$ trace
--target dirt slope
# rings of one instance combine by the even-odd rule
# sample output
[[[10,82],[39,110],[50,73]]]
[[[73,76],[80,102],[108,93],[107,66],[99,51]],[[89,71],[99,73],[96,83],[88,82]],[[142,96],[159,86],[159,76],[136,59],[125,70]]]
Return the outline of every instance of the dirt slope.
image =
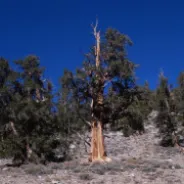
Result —
[[[150,116],[146,126],[146,134],[127,138],[124,138],[120,132],[115,132],[106,133],[111,138],[106,138],[105,141],[108,155],[114,160],[108,164],[90,164],[86,161],[88,156],[85,152],[84,145],[77,145],[77,148],[81,147],[82,149],[81,153],[77,153],[74,147],[72,151],[76,153],[80,159],[57,164],[50,164],[46,166],[36,165],[25,165],[18,168],[8,168],[1,165],[8,161],[4,160],[0,161],[1,168],[0,173],[0,184],[76,184],[74,183],[83,184],[158,184],[184,184],[184,155],[180,153],[176,148],[163,148],[158,145],[159,140],[157,137],[157,131],[154,126],[153,122],[155,117],[155,111]]]

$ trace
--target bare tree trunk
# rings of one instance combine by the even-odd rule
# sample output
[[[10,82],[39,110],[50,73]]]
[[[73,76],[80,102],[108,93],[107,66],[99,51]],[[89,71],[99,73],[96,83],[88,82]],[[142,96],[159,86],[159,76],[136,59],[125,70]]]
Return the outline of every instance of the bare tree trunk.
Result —
[[[100,121],[96,122],[94,121],[92,124],[91,137],[92,135],[91,144],[91,154],[89,160],[90,161],[92,162],[97,161],[102,161],[100,162],[107,161],[107,162],[111,161],[111,159],[107,157],[105,150],[104,137],[103,133],[102,124]]]
[[[102,125],[102,121],[101,123],[99,120],[97,129],[98,133],[97,131],[98,137],[98,154],[99,158],[97,159],[101,159],[105,160],[106,159],[105,148],[104,139]]]
[[[13,121],[10,121],[10,125],[12,129],[14,135],[18,136],[18,133],[16,129]]]
[[[30,147],[29,142],[29,138],[27,136],[26,141],[26,156],[28,160],[30,159],[33,152],[31,148]]]
[[[26,158],[29,159],[30,159],[33,152],[31,148],[30,149],[29,140],[27,136],[26,141]],[[10,125],[14,135],[16,136],[20,136],[19,135],[15,127],[15,125],[13,121],[10,121]]]
[[[91,154],[89,159],[91,162],[98,161],[111,161],[111,159],[106,157],[104,140],[103,131],[102,125],[101,118],[97,117],[100,119],[96,120],[93,120],[92,124],[91,135],[92,136],[91,143]],[[95,56],[96,54],[96,68],[99,69],[100,65],[100,32],[97,32],[96,30],[97,26],[97,22],[95,27],[93,27],[94,31],[94,35],[96,39]],[[92,101],[91,108],[94,109],[94,105],[101,106],[103,106],[103,89],[101,89],[98,93],[97,95],[97,99],[93,99]],[[99,75],[98,77],[98,72],[97,73],[97,77],[99,81],[100,77]],[[92,118],[93,116],[95,114],[92,114]],[[93,103],[96,102],[97,104]],[[102,86],[103,88],[103,85]]]

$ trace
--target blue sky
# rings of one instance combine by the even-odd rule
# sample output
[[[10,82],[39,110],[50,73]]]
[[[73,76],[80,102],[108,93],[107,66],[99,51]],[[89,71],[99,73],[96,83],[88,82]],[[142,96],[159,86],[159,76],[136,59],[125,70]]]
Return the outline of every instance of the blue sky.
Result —
[[[34,54],[40,57],[41,64],[47,68],[46,75],[57,87],[59,78],[62,74],[65,68],[72,70],[81,65],[83,59],[83,55],[88,49],[90,45],[94,43],[91,26],[91,22],[95,22],[96,16],[98,16],[100,29],[104,31],[109,27],[113,27],[126,34],[131,38],[134,44],[129,50],[129,58],[134,62],[141,65],[136,72],[137,77],[139,78],[138,83],[143,84],[145,80],[149,81],[151,88],[154,88],[158,83],[158,75],[161,68],[163,69],[165,74],[171,83],[176,83],[176,79],[180,71],[184,71],[184,1],[180,0],[94,0],[90,1],[84,0],[32,0],[28,1],[22,0],[0,0],[0,55],[11,61],[24,57],[30,54]]]

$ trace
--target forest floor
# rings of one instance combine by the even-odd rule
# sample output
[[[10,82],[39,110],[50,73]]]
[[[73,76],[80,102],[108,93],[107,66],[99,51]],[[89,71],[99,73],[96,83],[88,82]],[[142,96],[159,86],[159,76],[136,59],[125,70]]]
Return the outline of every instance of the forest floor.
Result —
[[[159,139],[157,136],[158,132],[153,123],[154,114],[152,114],[146,124],[146,133],[142,135],[127,137],[123,137],[120,132],[110,132],[105,134],[109,136],[105,140],[108,156],[113,159],[111,163],[103,164],[99,164],[95,163],[91,164],[87,162],[88,155],[85,151],[84,147],[81,143],[81,152],[78,159],[61,163],[52,163],[46,166],[40,165],[24,165],[18,168],[11,168],[3,166],[6,160],[0,160],[0,184],[76,184],[128,184],[184,184],[184,154],[180,153],[176,148],[166,147],[162,147],[158,145]],[[76,149],[80,148],[79,144]],[[73,151],[78,154],[76,150]]]

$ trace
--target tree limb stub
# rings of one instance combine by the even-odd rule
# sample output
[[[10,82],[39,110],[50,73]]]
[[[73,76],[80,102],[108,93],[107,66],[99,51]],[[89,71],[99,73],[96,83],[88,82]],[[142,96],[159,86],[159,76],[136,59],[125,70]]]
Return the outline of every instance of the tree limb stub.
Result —
[[[92,23],[93,31],[93,33],[95,37],[96,41],[95,51],[96,59],[96,67],[99,68],[100,64],[100,31],[97,31],[98,21],[97,19],[96,22],[96,23],[94,27]]]

